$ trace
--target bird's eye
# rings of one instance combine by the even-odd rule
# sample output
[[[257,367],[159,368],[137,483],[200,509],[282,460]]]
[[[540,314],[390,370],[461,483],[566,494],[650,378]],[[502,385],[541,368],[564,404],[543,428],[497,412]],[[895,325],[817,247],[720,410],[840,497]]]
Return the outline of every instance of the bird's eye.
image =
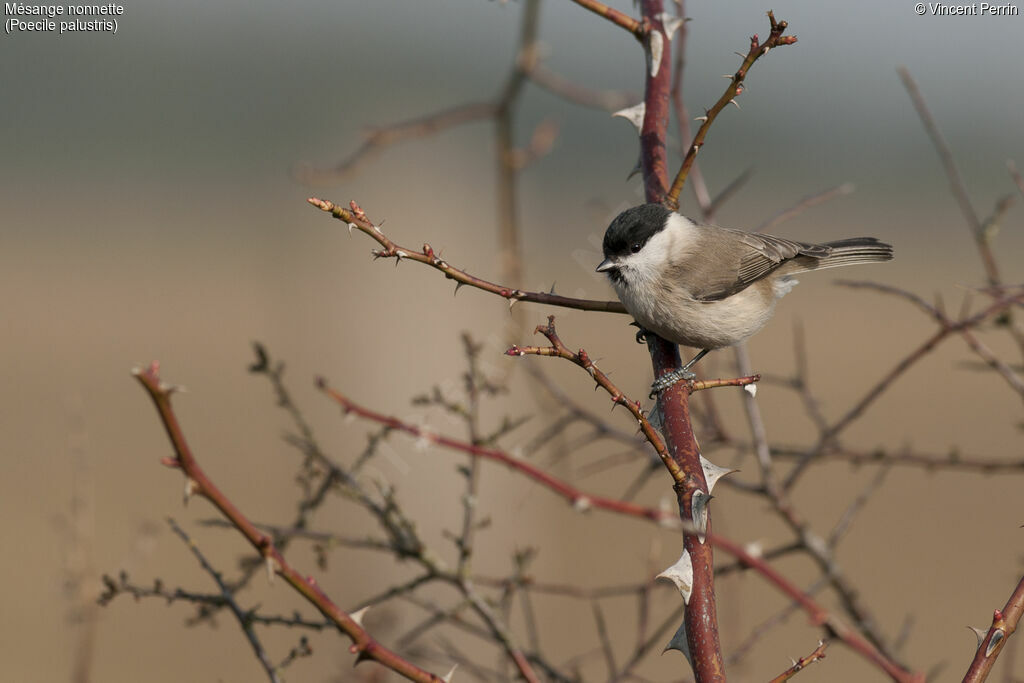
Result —
[[[630,248],[631,253],[635,254],[639,252],[641,250],[641,246],[643,246],[639,243],[633,243]]]

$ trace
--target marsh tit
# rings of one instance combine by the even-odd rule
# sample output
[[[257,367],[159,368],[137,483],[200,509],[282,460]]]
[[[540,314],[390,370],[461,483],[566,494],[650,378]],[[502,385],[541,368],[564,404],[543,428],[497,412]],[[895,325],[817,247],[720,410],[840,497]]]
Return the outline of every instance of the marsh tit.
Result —
[[[702,350],[680,369],[658,378],[652,386],[652,396],[682,379],[695,378],[690,368],[709,351],[739,343],[759,331],[772,316],[776,302],[796,284],[794,274],[826,268],[892,260],[893,247],[868,236],[815,244],[697,223],[656,203],[629,208],[614,219],[603,236],[603,260],[595,270],[606,273],[623,305],[640,327],[669,341]]]

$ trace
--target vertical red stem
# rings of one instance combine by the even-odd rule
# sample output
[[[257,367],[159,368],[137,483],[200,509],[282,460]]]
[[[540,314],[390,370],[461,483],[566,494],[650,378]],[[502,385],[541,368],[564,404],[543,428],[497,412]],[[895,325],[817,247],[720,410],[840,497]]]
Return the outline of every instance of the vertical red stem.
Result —
[[[671,44],[666,35],[660,17],[664,11],[663,0],[643,0],[642,11],[649,30],[645,44],[648,56],[645,89],[645,115],[641,133],[641,167],[643,172],[645,195],[648,202],[660,202],[664,200],[668,185],[666,136],[669,113],[671,82]],[[700,683],[725,681],[718,632],[713,580],[713,554],[710,544],[701,542],[697,535],[686,533],[684,537],[684,547],[691,557],[694,575],[693,590],[685,612],[687,639],[696,680]],[[660,401],[663,413],[663,428],[670,454],[684,472],[683,480],[675,484],[680,514],[684,520],[693,521],[692,496],[698,490],[708,493],[689,413],[689,386],[681,381],[661,394]],[[655,378],[681,366],[677,345],[650,334],[649,344]],[[659,56],[651,47],[659,42],[654,33],[660,34],[661,50]],[[657,56],[656,68],[651,66]]]

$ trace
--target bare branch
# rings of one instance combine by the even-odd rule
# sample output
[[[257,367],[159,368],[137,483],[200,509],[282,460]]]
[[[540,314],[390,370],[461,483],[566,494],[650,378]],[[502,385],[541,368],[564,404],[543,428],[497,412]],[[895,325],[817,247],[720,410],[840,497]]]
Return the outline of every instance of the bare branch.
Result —
[[[820,641],[818,647],[809,655],[801,658],[797,661],[786,671],[771,680],[770,683],[781,683],[790,679],[806,667],[825,658],[825,651],[828,646],[828,641]]]
[[[203,472],[188,445],[171,405],[170,396],[176,388],[160,380],[158,363],[154,362],[146,368],[137,368],[133,373],[152,400],[175,451],[175,458],[165,458],[164,464],[181,470],[186,477],[186,495],[198,495],[205,498],[221,511],[261,555],[270,573],[280,576],[303,596],[342,632],[350,637],[353,643],[350,649],[357,657],[357,662],[366,659],[375,660],[410,680],[434,683],[441,683],[442,679],[414,665],[380,644],[350,616],[330,600],[312,576],[304,577],[287,563],[270,538],[260,532]]]
[[[614,9],[599,0],[572,0],[577,4],[604,18],[626,30],[632,34],[638,39],[642,40],[647,32],[644,22],[640,21]]]
[[[962,683],[979,683],[985,680],[1008,639],[1015,631],[1024,613],[1024,577],[1022,577],[1008,601],[1002,610],[994,610],[992,623],[986,634],[981,638],[974,658],[964,678]]]
[[[393,242],[381,232],[380,228],[371,223],[355,202],[351,202],[351,210],[340,207],[329,201],[310,197],[309,203],[368,235],[384,248],[374,252],[374,258],[395,258],[397,263],[404,259],[426,264],[444,273],[447,278],[458,282],[457,286],[468,285],[508,299],[510,306],[521,301],[532,302],[581,310],[625,313],[625,307],[619,302],[578,299],[540,292],[531,292],[495,284],[473,276],[452,266],[435,254],[429,244],[424,244],[422,250],[417,251],[402,247]]]
[[[763,55],[773,48],[798,42],[796,36],[782,36],[789,24],[785,21],[777,21],[770,10],[768,14],[771,29],[769,36],[764,42],[759,42],[756,34],[750,39],[750,48],[740,67],[733,75],[724,93],[702,118],[702,123],[671,186],[663,200],[666,206],[673,210],[678,208],[679,195],[713,122],[725,107],[743,92],[742,85],[751,66]]]

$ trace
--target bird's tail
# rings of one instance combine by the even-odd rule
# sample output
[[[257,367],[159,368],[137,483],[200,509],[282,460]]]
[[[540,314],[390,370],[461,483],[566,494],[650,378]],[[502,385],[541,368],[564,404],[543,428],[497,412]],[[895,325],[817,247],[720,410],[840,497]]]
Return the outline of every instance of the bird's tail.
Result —
[[[868,237],[857,237],[829,242],[819,245],[829,249],[829,253],[819,256],[802,255],[790,261],[790,267],[786,269],[788,274],[793,274],[821,269],[866,263],[890,261],[893,257],[893,247],[874,238]]]

